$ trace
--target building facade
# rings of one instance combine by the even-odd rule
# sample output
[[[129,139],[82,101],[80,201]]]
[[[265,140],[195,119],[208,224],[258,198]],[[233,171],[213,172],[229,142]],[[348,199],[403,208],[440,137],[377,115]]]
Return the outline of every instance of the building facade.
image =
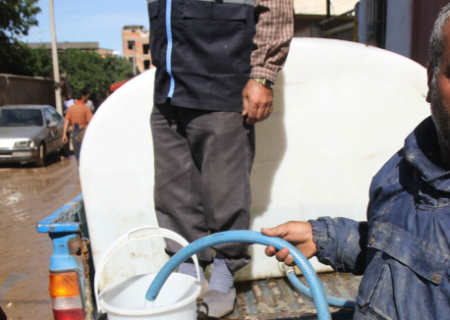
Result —
[[[108,55],[112,55],[114,54],[113,50],[108,49],[100,48],[98,42],[57,42],[57,49],[58,53],[63,53],[67,50],[72,49],[88,52],[95,52],[104,57]],[[51,53],[52,48],[52,44],[48,42],[43,43],[27,43],[28,47],[34,49],[38,49],[43,47]]]
[[[315,0],[294,0],[294,37],[313,37],[328,38],[352,41],[357,41],[356,36],[355,11],[355,7],[359,0],[337,1]]]
[[[439,10],[449,2],[448,0],[397,0],[393,1],[385,0],[361,0],[359,4],[359,11],[357,15],[359,28],[359,42],[380,47],[392,51],[409,58],[425,66],[426,66],[428,58],[428,44],[434,22],[437,17]],[[382,41],[374,41],[378,34],[383,36],[378,38]],[[377,10],[377,8],[382,8],[382,10]]]
[[[306,1],[294,0],[295,16],[295,37],[312,37],[331,38],[358,42],[386,49],[412,59],[425,67],[428,59],[428,44],[434,22],[441,8],[450,2],[447,0],[353,0],[338,2],[331,1],[331,16],[327,15],[326,0],[312,0]],[[335,4],[342,4],[340,7]]]
[[[146,70],[151,68],[151,56],[149,48],[149,40],[150,32],[142,26],[138,25],[126,25],[122,29],[123,56],[131,62],[133,63],[133,69],[135,74],[142,72]]]

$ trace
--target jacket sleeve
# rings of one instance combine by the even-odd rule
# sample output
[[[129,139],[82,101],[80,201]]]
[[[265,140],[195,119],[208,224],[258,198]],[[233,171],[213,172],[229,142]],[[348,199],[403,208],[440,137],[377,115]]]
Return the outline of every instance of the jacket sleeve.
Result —
[[[257,78],[265,78],[273,82],[276,81],[277,72],[281,70],[287,58],[290,43],[293,36],[294,28],[294,16],[292,0],[255,0],[255,12],[257,16],[256,31],[253,41],[255,45],[255,49],[252,53],[251,58],[251,63],[252,69],[250,77]]]
[[[367,222],[359,222],[345,218],[338,218],[322,217],[315,220],[308,221],[312,224],[313,232],[313,236],[317,246],[317,257],[320,262],[329,265],[335,270],[341,272],[351,272],[354,274],[363,274],[366,260],[367,240]]]

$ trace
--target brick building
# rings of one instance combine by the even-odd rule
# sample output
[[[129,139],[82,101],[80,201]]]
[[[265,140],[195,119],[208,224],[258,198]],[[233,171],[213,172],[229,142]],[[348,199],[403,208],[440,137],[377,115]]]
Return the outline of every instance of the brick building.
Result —
[[[131,62],[132,62],[134,67],[135,73],[144,71],[151,67],[151,57],[149,49],[149,38],[150,32],[142,26],[136,25],[126,25],[122,29],[123,56]]]

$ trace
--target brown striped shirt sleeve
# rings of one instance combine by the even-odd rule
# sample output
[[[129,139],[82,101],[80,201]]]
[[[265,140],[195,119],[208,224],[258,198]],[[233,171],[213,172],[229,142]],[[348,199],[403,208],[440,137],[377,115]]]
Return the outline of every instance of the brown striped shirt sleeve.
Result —
[[[250,76],[254,78],[265,78],[273,82],[276,80],[277,72],[281,70],[286,60],[294,30],[294,19],[293,4],[292,0],[255,0],[255,11],[258,17],[258,21],[256,25],[256,33],[253,40],[256,47],[251,56],[251,62],[252,70]]]

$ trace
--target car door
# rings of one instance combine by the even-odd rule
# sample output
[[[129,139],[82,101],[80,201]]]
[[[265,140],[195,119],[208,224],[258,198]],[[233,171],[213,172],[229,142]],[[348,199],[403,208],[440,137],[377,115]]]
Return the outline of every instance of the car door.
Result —
[[[45,108],[44,110],[44,114],[46,122],[45,124],[47,133],[46,138],[47,154],[48,154],[56,150],[57,148],[56,140],[58,135],[57,123],[54,119],[51,113],[49,108]]]
[[[62,140],[64,124],[65,121],[63,117],[53,108],[49,107],[48,110],[50,113],[52,117],[54,123],[56,123],[56,127],[55,134],[56,135],[55,139],[55,148],[62,148],[63,146]]]

